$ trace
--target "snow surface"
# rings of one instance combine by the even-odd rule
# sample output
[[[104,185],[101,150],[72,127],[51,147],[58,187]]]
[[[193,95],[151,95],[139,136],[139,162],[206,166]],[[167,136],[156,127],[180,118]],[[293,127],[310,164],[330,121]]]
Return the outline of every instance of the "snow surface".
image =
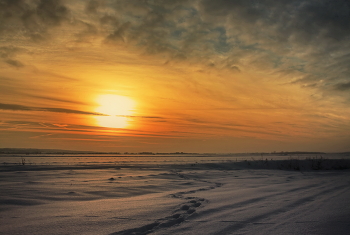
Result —
[[[6,165],[0,166],[0,234],[113,234],[117,235],[132,234],[310,234],[350,234],[350,170],[314,170],[306,165],[311,163],[305,160],[298,162],[299,170],[280,170],[289,162],[268,161],[208,163],[194,164],[135,164],[118,167],[114,165],[76,166],[34,166]]]

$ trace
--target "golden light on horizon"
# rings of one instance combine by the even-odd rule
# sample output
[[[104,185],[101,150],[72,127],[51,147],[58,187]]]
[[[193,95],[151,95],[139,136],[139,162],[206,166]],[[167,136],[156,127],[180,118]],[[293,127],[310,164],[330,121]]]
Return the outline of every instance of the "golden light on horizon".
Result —
[[[129,118],[133,115],[135,107],[135,102],[131,99],[129,97],[110,94],[104,94],[106,95],[101,95],[95,100],[99,105],[95,111],[99,113],[107,115],[108,116],[95,116],[98,125],[102,127],[119,128],[126,128],[129,124]]]

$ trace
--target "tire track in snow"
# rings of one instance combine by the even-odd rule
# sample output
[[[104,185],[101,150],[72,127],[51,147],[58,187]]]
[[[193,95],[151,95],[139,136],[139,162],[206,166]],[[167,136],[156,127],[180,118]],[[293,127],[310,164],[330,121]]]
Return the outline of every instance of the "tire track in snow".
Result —
[[[248,199],[219,207],[215,207],[215,209],[209,209],[205,211],[204,210],[200,216],[201,216],[209,214],[213,214],[219,211],[220,211],[221,215],[225,213],[224,211],[230,210],[233,208],[243,208],[248,206],[255,207],[257,206],[254,204],[267,200],[267,198],[277,197],[285,195],[290,195],[290,193],[296,193],[303,192],[303,193],[307,192],[321,189],[327,187],[322,183],[318,183],[316,184],[309,185],[293,188],[286,191],[268,194],[261,196]],[[227,214],[231,214],[231,211],[228,211]]]
[[[173,211],[172,215],[157,220],[153,222],[140,227],[128,229],[117,232],[112,233],[109,235],[145,235],[157,231],[161,229],[165,229],[181,223],[193,215],[198,207],[203,207],[205,203],[209,203],[205,198],[195,197],[185,197],[185,195],[190,194],[197,193],[195,192],[210,190],[214,189],[223,185],[222,183],[214,183],[209,181],[192,178],[184,174],[180,174],[179,172],[175,171],[170,171],[176,175],[180,178],[186,180],[192,180],[207,183],[212,185],[210,186],[201,188],[193,190],[179,192],[174,194],[170,194],[171,197],[181,199],[187,201],[180,204],[177,209]]]
[[[300,208],[295,208],[298,209],[290,213],[285,214],[285,215],[280,217],[281,221],[273,224],[276,224],[270,228],[268,232],[267,230],[264,234],[271,234],[271,233],[276,227],[281,225],[282,224],[289,223],[294,221],[294,223],[313,223],[318,222],[318,220],[306,221],[301,220],[297,221],[295,221],[295,219],[300,217],[301,214],[311,214],[318,210],[319,209],[319,205],[321,205],[326,202],[330,201],[338,196],[343,194],[350,190],[348,186],[347,185],[343,185],[332,188],[330,188],[321,192],[314,197],[308,197],[309,200],[307,204],[303,205],[303,207],[299,209]],[[317,198],[318,200],[315,199]]]
[[[308,196],[305,196],[297,200],[282,207],[254,216],[242,221],[221,221],[224,222],[235,222],[235,224],[226,227],[220,231],[218,231],[218,234],[231,234],[232,232],[236,232],[244,228],[250,224],[265,223],[260,220],[268,220],[272,216],[276,217],[277,216],[279,217],[278,224],[285,223],[289,220],[294,219],[300,215],[300,207],[302,206],[304,210],[309,211],[310,209],[309,207],[310,203],[314,203],[316,199],[322,197],[322,201],[327,200],[343,192],[348,190],[348,185],[341,185],[339,186],[331,187]],[[281,219],[282,214],[285,214],[286,219]],[[294,209],[295,213],[291,213]],[[272,224],[277,224],[276,222]]]

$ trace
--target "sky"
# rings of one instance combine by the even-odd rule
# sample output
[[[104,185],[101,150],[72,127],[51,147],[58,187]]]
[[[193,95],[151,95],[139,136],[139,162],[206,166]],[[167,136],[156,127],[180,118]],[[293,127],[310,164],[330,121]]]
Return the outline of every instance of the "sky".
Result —
[[[350,4],[348,0],[170,0],[92,0],[88,1],[40,0],[0,0],[0,148],[36,148],[127,152],[184,152],[213,153],[291,151],[314,151],[337,152],[350,151]]]

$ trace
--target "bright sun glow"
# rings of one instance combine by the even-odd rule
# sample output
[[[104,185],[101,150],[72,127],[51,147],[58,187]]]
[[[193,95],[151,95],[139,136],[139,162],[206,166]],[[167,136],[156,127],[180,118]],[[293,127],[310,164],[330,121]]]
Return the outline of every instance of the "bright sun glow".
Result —
[[[123,96],[115,95],[107,94],[109,95],[100,95],[96,100],[99,106],[95,111],[102,114],[109,115],[107,116],[95,116],[98,125],[104,127],[119,128],[123,128],[127,127],[129,123],[128,120],[133,113],[135,106],[135,102],[131,99],[127,97]]]

